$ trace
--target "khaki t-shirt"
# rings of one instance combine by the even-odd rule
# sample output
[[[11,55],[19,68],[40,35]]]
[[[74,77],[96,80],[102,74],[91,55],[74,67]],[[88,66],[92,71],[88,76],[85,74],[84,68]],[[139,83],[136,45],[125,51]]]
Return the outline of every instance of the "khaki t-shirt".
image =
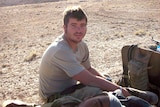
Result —
[[[69,87],[76,84],[77,81],[73,80],[72,77],[77,74],[84,70],[84,69],[88,69],[90,66],[89,57],[89,53],[87,45],[82,41],[78,44],[78,47],[76,52],[74,52],[68,44],[63,36],[60,36],[50,45],[44,53],[41,63],[40,68],[39,75],[40,73],[39,82],[39,86],[40,96],[45,99],[50,96],[57,92],[60,92]]]

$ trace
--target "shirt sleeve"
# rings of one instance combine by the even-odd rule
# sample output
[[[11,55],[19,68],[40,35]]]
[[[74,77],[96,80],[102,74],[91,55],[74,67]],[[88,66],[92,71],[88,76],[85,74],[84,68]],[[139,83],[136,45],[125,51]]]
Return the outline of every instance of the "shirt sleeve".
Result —
[[[53,58],[54,62],[56,65],[57,66],[63,70],[68,76],[72,77],[77,74],[84,70],[86,68],[79,62],[78,62],[74,54],[73,53],[73,52],[66,50],[61,50],[57,51]]]

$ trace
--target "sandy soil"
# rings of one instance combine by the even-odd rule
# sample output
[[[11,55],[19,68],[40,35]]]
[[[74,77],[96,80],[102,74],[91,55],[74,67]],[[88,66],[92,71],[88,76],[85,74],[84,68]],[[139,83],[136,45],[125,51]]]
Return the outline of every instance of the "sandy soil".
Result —
[[[122,72],[121,48],[125,45],[137,44],[148,47],[148,46],[155,45],[151,38],[152,37],[160,41],[160,0],[93,0],[58,0],[53,2],[35,3],[23,4],[23,0],[19,3],[14,4],[6,4],[1,0],[0,4],[0,72],[0,104],[5,100],[14,99],[18,99],[27,102],[39,104],[42,102],[39,100],[38,91],[38,72],[41,59],[42,55],[44,51],[48,46],[56,37],[62,33],[62,13],[64,9],[68,6],[75,5],[81,5],[86,11],[88,15],[88,31],[85,40],[88,44],[90,52],[91,60],[92,65],[100,72],[108,74],[112,77],[114,82],[118,80],[121,76]]]

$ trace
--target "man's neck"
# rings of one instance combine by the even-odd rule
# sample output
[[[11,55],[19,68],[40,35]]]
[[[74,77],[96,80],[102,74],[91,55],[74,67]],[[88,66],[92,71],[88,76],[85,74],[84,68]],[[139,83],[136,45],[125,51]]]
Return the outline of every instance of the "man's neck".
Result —
[[[72,48],[73,52],[76,52],[77,51],[77,47],[78,43],[72,41],[65,37],[65,36],[64,34],[64,38],[70,47]]]

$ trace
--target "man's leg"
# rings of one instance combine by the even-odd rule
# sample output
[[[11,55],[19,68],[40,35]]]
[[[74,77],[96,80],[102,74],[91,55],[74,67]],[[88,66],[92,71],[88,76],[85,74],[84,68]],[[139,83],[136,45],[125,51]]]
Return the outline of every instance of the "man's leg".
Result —
[[[122,106],[120,102],[117,97],[116,97],[112,94],[107,94],[109,93],[98,88],[86,86],[86,87],[76,90],[73,94],[72,92],[71,96],[72,96],[79,99],[83,101],[79,106],[82,107],[92,107],[91,105],[93,105],[93,107],[123,107]]]
[[[158,103],[158,97],[155,93],[148,91],[144,91],[133,88],[129,87],[125,88],[128,90],[131,95],[136,96],[143,99],[151,104],[153,104],[153,105]]]
[[[115,97],[112,93],[109,93],[109,94],[96,96],[88,99],[81,103],[78,107],[123,107],[121,103],[118,99],[119,98]]]
[[[109,97],[105,95],[101,95],[99,96],[93,97],[88,99],[81,103],[78,107],[110,107],[110,104]],[[114,106],[117,107],[119,106]]]
[[[119,100],[116,96],[109,92],[108,93],[108,94],[110,102],[110,107],[123,107],[123,106]]]
[[[120,99],[122,104],[126,106],[127,107],[154,107],[146,101],[138,97],[134,96],[129,96],[124,99]]]

